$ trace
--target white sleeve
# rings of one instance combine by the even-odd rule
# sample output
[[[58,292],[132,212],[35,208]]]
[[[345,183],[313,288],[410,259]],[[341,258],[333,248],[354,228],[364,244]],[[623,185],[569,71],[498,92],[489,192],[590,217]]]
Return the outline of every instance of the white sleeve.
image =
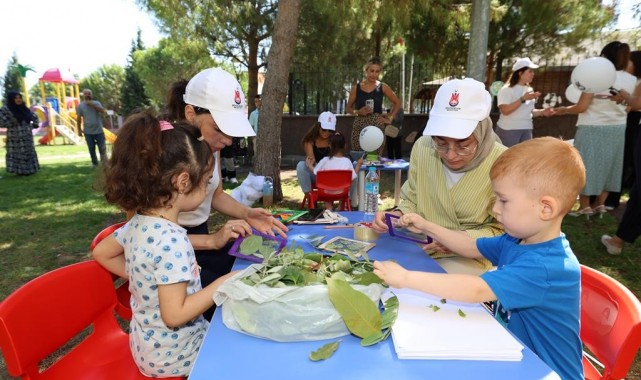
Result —
[[[329,159],[329,157],[327,156],[323,158],[317,164],[314,168],[313,172],[315,175],[319,172],[317,171],[323,170],[324,166],[325,166]]]
[[[513,99],[512,92],[509,87],[502,87],[499,92],[497,96],[497,105],[509,104],[514,102],[517,99]]]

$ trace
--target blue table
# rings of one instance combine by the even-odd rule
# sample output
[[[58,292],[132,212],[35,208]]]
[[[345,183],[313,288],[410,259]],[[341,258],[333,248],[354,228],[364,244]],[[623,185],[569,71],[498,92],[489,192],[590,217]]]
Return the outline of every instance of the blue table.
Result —
[[[314,363],[308,359],[309,353],[334,340],[288,343],[281,343],[253,337],[229,329],[222,324],[221,314],[218,310],[215,314],[188,380],[233,379],[261,379],[297,380],[320,379],[326,380],[359,379],[493,379],[558,379],[557,375],[530,350],[526,347],[523,352],[523,360],[519,362],[432,360],[402,360],[397,358],[391,337],[386,341],[370,347],[361,347],[359,338],[352,336],[344,336],[339,348],[330,359]],[[369,253],[371,259],[383,260],[393,258],[405,267],[424,271],[443,272],[439,265],[412,243],[382,235]],[[310,234],[353,237],[353,229],[325,229],[321,226],[295,225],[289,234],[289,240],[301,241],[303,236]],[[339,212],[354,222],[362,220],[363,212]],[[235,269],[241,269],[252,263],[244,260],[236,259]]]
[[[383,171],[395,171],[394,200],[394,206],[398,206],[400,199],[401,177],[401,171],[409,171],[409,162],[402,160],[398,160],[384,165],[376,165],[377,169]],[[359,210],[364,210],[365,204],[364,184],[366,171],[368,170],[369,166],[364,163],[361,167],[358,176],[359,205]]]

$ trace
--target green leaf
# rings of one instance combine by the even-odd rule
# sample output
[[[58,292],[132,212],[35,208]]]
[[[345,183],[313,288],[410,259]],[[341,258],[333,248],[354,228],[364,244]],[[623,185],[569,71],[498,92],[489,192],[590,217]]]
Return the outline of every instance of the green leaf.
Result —
[[[366,286],[372,284],[372,283],[381,284],[383,283],[383,280],[372,272],[365,272],[354,276],[354,278],[359,285],[364,285]]]
[[[388,329],[392,327],[397,318],[398,314],[398,309],[399,305],[397,296],[393,296],[388,299],[385,303],[385,309],[382,314],[382,329]]]
[[[381,341],[385,338],[385,334],[381,331],[379,331],[375,333],[361,340],[361,341],[360,345],[364,347],[373,345]]]
[[[365,338],[381,331],[382,317],[376,304],[364,294],[352,288],[347,282],[340,280],[329,278],[325,281],[327,281],[329,297],[332,303],[343,319],[350,332],[361,338]]]
[[[465,318],[466,316],[466,314],[460,309],[458,309],[458,314],[460,317]]]
[[[440,300],[441,304],[445,304],[447,302],[445,298],[444,298]]]
[[[317,350],[310,353],[309,359],[313,361],[318,361],[327,359],[333,355],[333,354],[338,348],[340,344],[341,340],[339,340],[334,342],[325,344]]]
[[[247,255],[253,254],[261,248],[263,240],[262,236],[256,235],[251,235],[244,238],[240,245],[239,249],[240,253]]]

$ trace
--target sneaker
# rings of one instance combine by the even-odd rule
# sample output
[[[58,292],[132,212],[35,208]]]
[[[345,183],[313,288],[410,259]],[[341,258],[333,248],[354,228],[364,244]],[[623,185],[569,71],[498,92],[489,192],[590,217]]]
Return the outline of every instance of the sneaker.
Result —
[[[621,254],[622,250],[622,248],[615,246],[609,241],[613,238],[612,237],[606,234],[601,237],[601,242],[605,247],[608,253],[612,255],[617,255]]]
[[[225,183],[229,182],[229,178],[228,177],[224,177],[223,180],[224,184]]]
[[[237,178],[233,177],[235,178],[231,178],[229,181],[233,184],[237,184],[238,182]]]

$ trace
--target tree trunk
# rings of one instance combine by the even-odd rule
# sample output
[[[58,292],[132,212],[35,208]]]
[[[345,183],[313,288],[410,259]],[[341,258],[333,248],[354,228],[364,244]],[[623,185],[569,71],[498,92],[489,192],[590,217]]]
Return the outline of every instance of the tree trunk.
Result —
[[[256,159],[253,170],[256,174],[269,176],[274,179],[274,201],[282,201],[282,192],[280,176],[281,152],[280,138],[281,134],[283,106],[288,91],[288,76],[296,42],[301,4],[301,0],[280,0],[278,7],[278,12],[272,37],[272,44],[268,56],[269,67],[266,73],[265,81],[262,93],[262,106],[260,114],[260,124],[256,144]]]

